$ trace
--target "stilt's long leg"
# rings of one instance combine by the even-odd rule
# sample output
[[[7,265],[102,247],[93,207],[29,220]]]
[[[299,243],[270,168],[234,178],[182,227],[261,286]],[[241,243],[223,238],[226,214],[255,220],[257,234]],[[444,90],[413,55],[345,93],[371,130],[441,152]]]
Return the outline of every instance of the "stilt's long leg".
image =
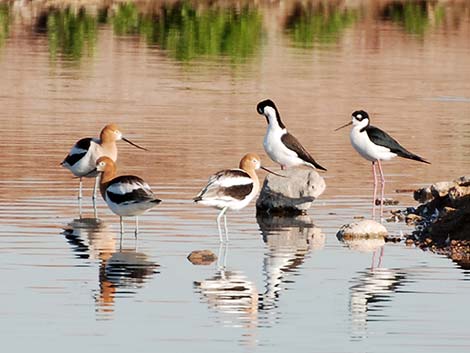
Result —
[[[120,229],[121,237],[124,233],[124,227],[123,218],[124,217],[120,216]]]
[[[380,250],[380,254],[379,259],[377,266],[379,269],[382,265],[382,261],[384,253],[384,246],[382,246]]]
[[[381,181],[381,193],[380,212],[380,216],[382,219],[383,215],[384,195],[385,183],[385,179],[382,168],[380,160],[378,160],[378,164]]]
[[[375,161],[372,162],[372,167],[374,182],[373,201],[372,216],[375,221],[376,198],[377,190],[377,175],[376,170]]]
[[[219,234],[220,241],[223,242],[224,242],[222,235],[221,224],[220,226],[220,221],[224,214],[227,210],[227,207],[226,207],[222,209],[222,210],[217,217],[217,222]]]

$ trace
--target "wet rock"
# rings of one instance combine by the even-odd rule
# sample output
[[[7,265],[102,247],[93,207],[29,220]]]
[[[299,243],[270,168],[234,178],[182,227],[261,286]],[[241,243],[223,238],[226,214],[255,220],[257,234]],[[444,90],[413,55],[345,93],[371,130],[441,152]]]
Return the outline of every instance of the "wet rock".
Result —
[[[371,220],[364,220],[348,224],[342,226],[337,233],[337,237],[339,240],[357,238],[382,238],[382,241],[388,234],[387,229],[381,224],[375,221]]]
[[[213,263],[213,262],[217,260],[217,257],[212,251],[208,250],[195,250],[190,253],[187,258],[193,265],[209,265]]]
[[[414,191],[413,196],[415,200],[421,203],[424,203],[433,199],[433,196],[431,192],[431,188],[429,187],[425,187],[427,188],[421,188],[417,190]]]
[[[415,214],[409,214],[405,216],[405,221],[407,225],[413,225],[417,224],[422,221],[423,217]]]
[[[407,223],[415,225],[415,230],[406,241],[407,245],[413,245],[425,251],[430,251],[447,256],[463,267],[468,267],[470,258],[470,177],[464,176],[455,180],[447,182],[439,182],[424,188],[415,191],[415,199],[426,202],[415,208],[410,208],[404,211]]]
[[[259,197],[256,203],[257,211],[259,213],[286,215],[294,215],[305,214],[312,204],[314,200],[320,196],[324,191],[326,187],[324,179],[315,170],[311,169],[292,168],[280,172],[284,177],[268,174],[264,181]]]
[[[362,220],[362,221],[345,225],[343,225],[337,233],[337,239],[347,245],[350,249],[363,252],[371,252],[376,250],[385,244],[385,238],[388,233],[385,227],[376,221],[370,220]]]
[[[433,198],[437,198],[442,197],[448,194],[450,188],[456,186],[456,182],[438,182],[430,186],[431,193],[433,197]]]

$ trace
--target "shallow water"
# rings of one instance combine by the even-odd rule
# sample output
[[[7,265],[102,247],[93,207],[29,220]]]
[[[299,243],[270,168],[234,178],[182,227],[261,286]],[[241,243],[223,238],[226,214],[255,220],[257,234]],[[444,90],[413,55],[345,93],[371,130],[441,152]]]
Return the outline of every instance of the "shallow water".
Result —
[[[0,262],[1,290],[0,330],[4,348],[14,351],[38,350],[79,352],[89,348],[102,351],[248,351],[395,352],[399,349],[415,352],[468,352],[470,343],[467,307],[470,271],[447,258],[399,244],[382,244],[376,241],[344,244],[335,238],[338,228],[358,216],[370,217],[371,167],[352,150],[346,130],[332,131],[349,120],[352,110],[364,109],[370,112],[373,123],[387,130],[407,148],[433,162],[429,166],[402,159],[383,163],[387,179],[386,196],[400,201],[400,208],[415,204],[410,192],[396,192],[468,174],[470,163],[470,5],[466,2],[335,1],[326,6],[316,2],[244,3],[225,2],[211,7],[195,2],[156,1],[131,4],[64,9],[13,2],[0,6],[0,149]],[[261,149],[266,123],[255,111],[256,103],[269,96],[276,102],[287,126],[326,169],[327,189],[307,215],[296,220],[256,218],[254,205],[228,216],[231,244],[220,249],[214,210],[196,206],[190,201],[211,174],[221,168],[236,166],[241,156],[248,151],[259,152],[266,166],[276,168]],[[98,221],[92,217],[91,180],[85,181],[84,218],[79,219],[76,196],[78,181],[58,165],[78,138],[97,135],[104,124],[118,122],[126,136],[149,149],[146,153],[120,142],[119,172],[141,175],[155,190],[164,203],[140,218],[140,238],[133,239],[133,220],[126,220],[126,234],[120,242],[118,218],[98,199]],[[207,266],[192,265],[185,257],[196,249],[210,249],[220,256],[217,262]],[[386,223],[389,232],[396,236],[412,231],[406,225]]]

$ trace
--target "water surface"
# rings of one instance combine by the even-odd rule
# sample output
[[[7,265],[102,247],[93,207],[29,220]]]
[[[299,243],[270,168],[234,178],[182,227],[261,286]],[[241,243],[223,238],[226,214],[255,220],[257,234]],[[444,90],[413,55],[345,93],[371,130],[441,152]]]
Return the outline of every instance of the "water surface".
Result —
[[[88,349],[107,351],[248,351],[395,352],[400,349],[416,352],[466,352],[470,349],[469,320],[467,310],[470,272],[447,258],[398,244],[369,241],[342,244],[335,236],[339,227],[359,216],[370,217],[371,166],[355,153],[345,130],[334,133],[333,129],[348,121],[353,110],[364,109],[370,113],[373,123],[388,131],[410,150],[433,162],[430,166],[400,159],[385,163],[387,197],[398,200],[403,207],[414,204],[410,192],[395,193],[466,174],[470,168],[470,41],[470,5],[464,1],[256,2],[221,2],[210,6],[198,1],[166,1],[102,4],[96,1],[85,7],[11,1],[0,4],[0,125],[2,130],[0,168],[0,273],[2,278],[0,324],[3,346],[14,351],[38,350],[79,352]],[[259,153],[268,167],[276,168],[261,149],[266,123],[254,110],[258,101],[268,97],[276,102],[285,123],[328,172],[324,174],[328,188],[307,215],[297,219],[255,217],[254,205],[228,216],[231,244],[219,247],[214,210],[194,205],[191,200],[212,172],[237,165],[242,155],[249,151]],[[86,180],[83,218],[79,220],[76,196],[77,181],[59,164],[75,141],[86,136],[96,136],[108,122],[117,122],[126,136],[149,149],[147,153],[119,143],[119,172],[141,175],[164,202],[141,218],[139,239],[133,239],[133,220],[126,221],[126,233],[121,242],[118,218],[98,199],[98,220],[94,219],[91,198],[92,180]],[[212,249],[220,258],[209,266],[194,266],[185,257],[196,249]],[[403,224],[385,224],[395,237],[412,231]]]

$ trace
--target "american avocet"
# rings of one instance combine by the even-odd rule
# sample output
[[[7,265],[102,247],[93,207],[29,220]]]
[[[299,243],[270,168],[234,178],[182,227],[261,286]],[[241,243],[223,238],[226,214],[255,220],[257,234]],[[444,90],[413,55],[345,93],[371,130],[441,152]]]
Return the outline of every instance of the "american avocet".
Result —
[[[121,235],[124,231],[123,224],[123,217],[128,216],[136,216],[136,221],[135,235],[137,238],[138,230],[138,216],[149,210],[162,201],[156,197],[147,183],[139,177],[131,175],[126,175],[115,177],[116,173],[116,166],[111,158],[105,156],[99,158],[96,163],[96,172],[101,173],[100,186],[100,191],[103,198],[111,210],[111,211],[120,216]]]
[[[97,159],[102,156],[107,156],[116,162],[118,151],[117,153],[116,141],[123,139],[122,140],[140,149],[147,150],[123,137],[122,133],[116,124],[107,124],[102,130],[100,134],[100,138],[84,138],[79,140],[72,148],[69,153],[61,163],[62,166],[70,170],[74,175],[80,179],[78,199],[82,200],[82,177],[96,177],[98,173],[90,173],[95,169]],[[93,194],[93,199],[95,201],[98,179],[96,178]]]
[[[373,217],[375,217],[375,210],[377,187],[377,176],[375,164],[378,164],[381,181],[381,194],[380,207],[381,217],[383,214],[383,207],[385,180],[381,164],[381,160],[389,160],[397,156],[429,164],[431,164],[421,157],[410,152],[403,147],[393,138],[384,131],[374,126],[370,125],[370,119],[368,113],[362,110],[353,112],[352,121],[334,130],[336,131],[353,124],[350,134],[350,141],[355,150],[365,159],[372,162],[372,169],[374,180],[373,211]]]
[[[268,124],[268,126],[263,144],[266,152],[273,161],[281,165],[281,169],[297,166],[304,165],[326,171],[326,169],[317,163],[309,153],[294,136],[289,133],[281,120],[278,110],[273,101],[268,99],[258,103],[257,108],[258,113],[265,116]]]
[[[223,215],[226,238],[228,242],[228,232],[226,218],[225,214],[228,209],[239,210],[247,206],[259,191],[259,181],[256,170],[261,168],[273,174],[277,174],[261,166],[260,156],[252,153],[247,153],[241,160],[238,169],[229,169],[220,171],[211,176],[207,184],[194,199],[195,202],[222,210],[217,217],[217,222],[220,240],[223,243],[220,221]]]

